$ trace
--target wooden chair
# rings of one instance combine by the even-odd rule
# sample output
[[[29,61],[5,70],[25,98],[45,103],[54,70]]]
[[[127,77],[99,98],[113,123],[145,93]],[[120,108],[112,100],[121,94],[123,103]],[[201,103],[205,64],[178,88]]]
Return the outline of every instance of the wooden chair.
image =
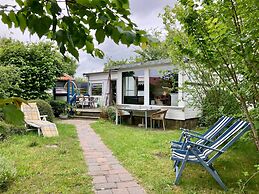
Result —
[[[41,134],[46,137],[49,137],[58,136],[58,132],[57,128],[55,124],[50,122],[46,120],[47,115],[43,115],[41,116],[40,114],[37,106],[36,103],[29,103],[28,105],[23,103],[21,106],[21,110],[24,114],[24,118],[26,125],[36,128],[38,131],[39,136]]]
[[[150,121],[151,125],[150,127],[152,128],[153,126],[153,121],[162,121],[164,131],[165,129],[165,117],[168,110],[167,109],[165,110],[161,110],[156,112],[150,115],[152,116],[150,116],[151,122]]]

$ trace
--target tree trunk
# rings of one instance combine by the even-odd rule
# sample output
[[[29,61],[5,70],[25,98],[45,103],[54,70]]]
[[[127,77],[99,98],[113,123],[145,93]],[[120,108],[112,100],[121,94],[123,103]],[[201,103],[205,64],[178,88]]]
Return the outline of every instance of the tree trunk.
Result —
[[[250,114],[248,110],[247,106],[243,98],[241,96],[241,101],[244,112],[245,115],[247,119],[251,124],[251,128],[253,136],[254,141],[257,151],[259,151],[259,139],[257,129],[256,129]]]

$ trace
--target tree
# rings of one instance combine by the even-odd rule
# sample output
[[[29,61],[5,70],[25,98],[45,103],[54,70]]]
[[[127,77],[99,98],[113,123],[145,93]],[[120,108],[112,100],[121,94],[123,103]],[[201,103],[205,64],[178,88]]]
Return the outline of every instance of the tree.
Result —
[[[23,33],[27,28],[31,34],[36,34],[40,37],[44,36],[56,42],[62,54],[63,54],[67,51],[73,55],[77,60],[79,57],[78,49],[82,49],[91,54],[102,58],[104,53],[94,46],[94,36],[99,44],[104,42],[105,37],[109,37],[116,43],[121,43],[129,46],[130,44],[138,45],[142,42],[147,42],[147,38],[144,36],[145,32],[136,28],[136,26],[129,18],[130,13],[128,0],[63,0],[65,1],[57,0],[16,0],[17,5],[0,5],[0,14],[2,17],[2,22],[6,24],[10,27],[19,27]]]
[[[5,97],[16,96],[21,97],[25,99],[34,99],[38,98],[45,99],[47,95],[46,91],[54,86],[56,81],[57,76],[59,76],[67,71],[67,60],[70,64],[73,60],[68,58],[65,62],[64,57],[54,48],[52,43],[45,43],[41,42],[36,44],[33,43],[27,44],[9,39],[0,39],[0,68],[8,70],[10,73],[14,71],[16,72],[7,79],[12,79],[12,83],[8,88],[16,89],[15,92],[7,93]],[[6,92],[5,86],[0,85],[1,89],[5,89]],[[18,77],[12,78],[15,74]],[[13,82],[18,80],[15,84]]]
[[[0,79],[0,99],[3,98],[10,97],[8,96],[13,96],[20,90],[19,88],[20,78],[19,80],[20,74],[19,68],[18,68],[14,66],[7,66],[9,67],[1,66],[0,64],[0,70],[1,74]]]
[[[259,85],[258,46],[259,24],[255,16],[259,15],[259,6],[256,0],[227,0],[223,1],[203,0],[180,0],[176,6],[172,9],[167,7],[163,18],[169,34],[167,40],[170,46],[170,55],[173,61],[192,72],[200,74],[207,74],[202,79],[209,79],[213,86],[220,86],[222,91],[227,90],[237,99],[244,115],[251,124],[252,132],[255,144],[259,151],[259,146],[258,129],[256,129],[254,120],[249,109],[258,109],[259,93]],[[209,85],[205,86],[201,84],[201,87],[210,87]]]

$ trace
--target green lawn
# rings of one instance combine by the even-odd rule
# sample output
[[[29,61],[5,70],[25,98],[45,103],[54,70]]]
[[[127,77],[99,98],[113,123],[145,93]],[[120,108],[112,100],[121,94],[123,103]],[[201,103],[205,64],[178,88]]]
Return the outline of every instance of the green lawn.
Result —
[[[180,132],[179,130],[164,131],[156,130],[146,130],[142,128],[138,128],[123,126],[117,126],[109,122],[101,120],[91,125],[102,138],[105,144],[112,150],[114,154],[121,162],[135,177],[144,187],[148,193],[223,193],[222,189],[206,171],[200,166],[196,164],[190,164],[188,163],[185,169],[179,186],[173,186],[172,182],[173,182],[175,174],[172,168],[172,164],[170,157],[169,141],[173,139],[178,139]],[[255,151],[255,147],[251,142],[239,141],[217,160],[214,165],[229,189],[230,193],[240,193],[240,188],[237,182],[241,179],[245,180],[246,178],[243,172],[247,172],[250,174],[255,171],[254,165],[259,163],[259,154]],[[258,193],[259,189],[259,177],[258,175],[248,183],[246,189],[247,193]]]
[[[73,125],[61,124],[57,124],[60,136],[53,138],[45,138],[37,136],[37,134],[33,132],[27,135],[18,136],[14,136],[3,142],[0,142],[0,154],[10,160],[14,161],[17,169],[17,175],[16,179],[4,193],[85,193],[92,193],[91,188],[92,188],[91,179],[87,174],[87,170],[82,151],[80,147],[75,128]]]

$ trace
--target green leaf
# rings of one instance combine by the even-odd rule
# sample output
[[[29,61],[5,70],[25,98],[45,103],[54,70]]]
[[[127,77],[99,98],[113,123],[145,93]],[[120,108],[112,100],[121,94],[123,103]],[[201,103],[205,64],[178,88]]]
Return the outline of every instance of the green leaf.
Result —
[[[4,106],[2,109],[4,115],[4,119],[6,123],[12,124],[18,126],[24,125],[24,115],[21,110],[19,110],[16,106],[12,104],[7,104],[9,105]]]
[[[104,56],[103,50],[102,52],[100,49],[95,49],[94,51],[94,55],[100,58],[103,58]]]
[[[52,21],[49,17],[45,16],[44,16],[40,18],[35,17],[33,21],[32,22],[33,28],[40,38],[41,37],[44,35],[48,32],[49,32],[49,29],[52,23]]]
[[[97,29],[95,34],[96,38],[96,40],[97,40],[99,44],[103,42],[104,42],[105,37],[105,33],[103,29],[101,28],[99,29]]]
[[[18,21],[16,17],[16,15],[13,10],[11,12],[10,10],[9,16],[10,20],[15,24],[15,27],[18,27]]]
[[[77,3],[82,5],[86,5],[86,6],[90,4],[90,0],[77,0]]]
[[[79,59],[79,54],[77,50],[71,45],[69,44],[67,47],[67,51],[73,55],[78,61]]]
[[[2,12],[1,14],[2,18],[2,22],[5,24],[7,24],[10,29],[12,27],[12,23],[10,19],[7,14],[6,14]]]
[[[117,29],[118,28],[113,28],[112,32],[111,37],[114,41],[117,45],[118,44],[120,39],[121,35]]]
[[[86,49],[88,53],[92,53],[94,49],[94,44],[92,42],[86,41],[85,45],[86,47]]]
[[[23,33],[26,28],[27,24],[26,18],[20,11],[17,16],[18,18],[20,28]]]
[[[21,8],[24,4],[22,0],[16,0],[16,2]]]

